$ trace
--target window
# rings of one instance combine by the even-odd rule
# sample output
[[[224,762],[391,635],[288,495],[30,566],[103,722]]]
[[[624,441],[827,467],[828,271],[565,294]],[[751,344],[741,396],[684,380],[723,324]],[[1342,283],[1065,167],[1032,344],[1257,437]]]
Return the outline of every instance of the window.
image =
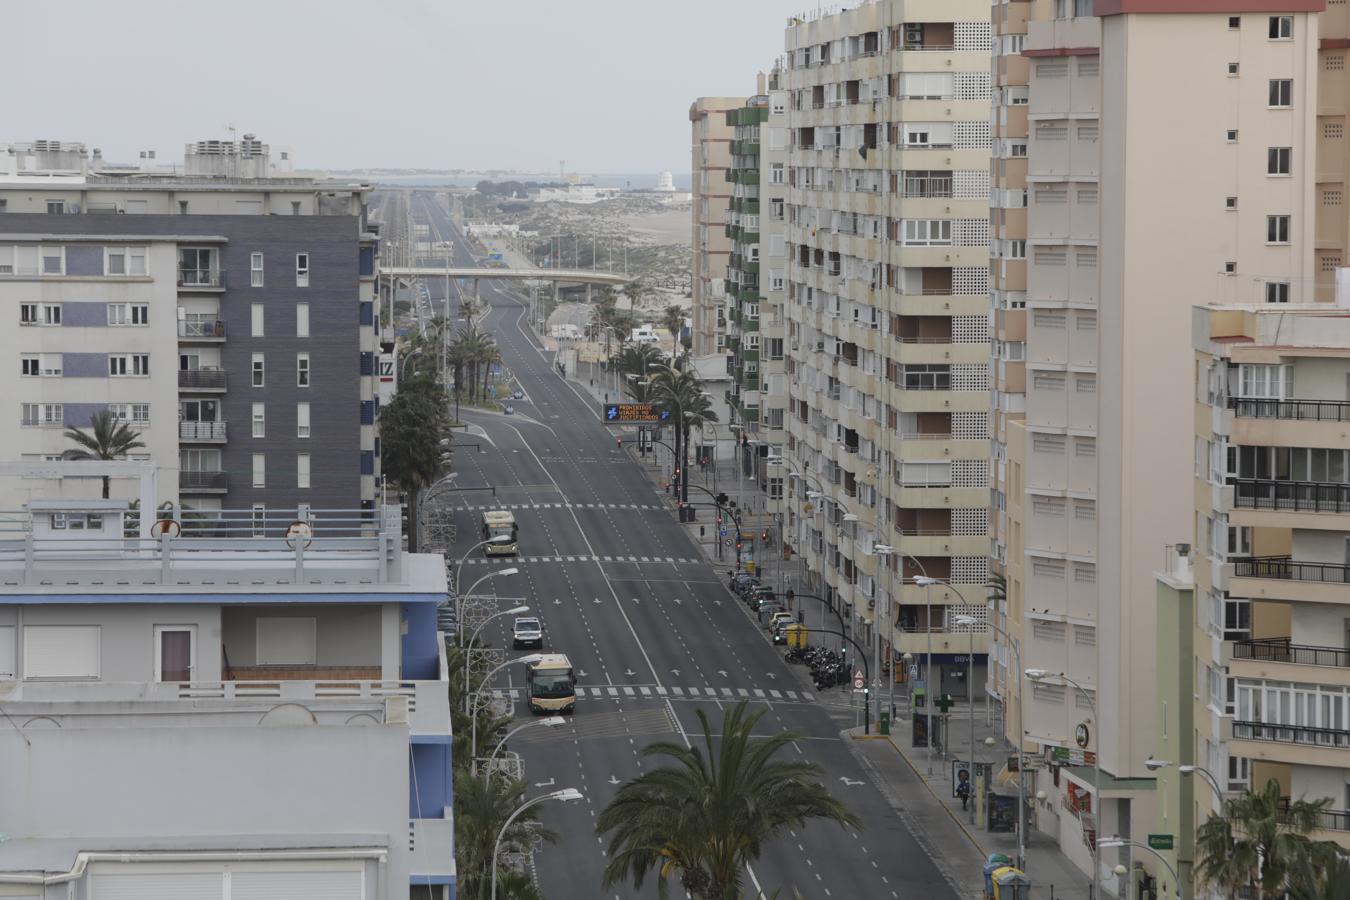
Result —
[[[1226,131],[1226,141],[1230,143],[1237,143],[1239,136],[1239,129],[1230,129]]]
[[[252,386],[256,388],[260,388],[265,386],[265,358],[264,353],[258,352],[251,353],[251,370]]]
[[[61,353],[49,353],[45,354],[33,354],[25,355],[21,360],[21,371],[24,376],[61,376],[63,371],[63,358]]]
[[[149,376],[149,354],[113,354],[108,357],[109,375],[117,377],[136,376]]]
[[[64,201],[56,200],[48,200],[46,204],[48,214],[64,214],[65,210]]]
[[[264,337],[264,304],[260,303],[253,303],[251,306],[251,336],[256,337]]]
[[[1268,35],[1269,40],[1291,40],[1293,29],[1293,16],[1269,16]]]
[[[940,219],[938,220],[904,220],[903,243],[908,246],[948,246],[952,244],[951,220]]]
[[[116,303],[109,303],[107,307],[107,325],[112,326],[143,326],[148,324],[148,304]]]
[[[96,679],[100,678],[100,625],[26,625],[23,630],[24,678],[29,679]]]
[[[1235,30],[1240,28],[1241,21],[1240,16],[1230,16],[1228,19],[1228,28]]]
[[[297,438],[309,438],[311,433],[310,418],[310,402],[298,402],[296,410],[297,434]]]
[[[302,489],[306,489],[310,488],[310,454],[307,453],[297,454],[296,460],[297,462],[297,488]]]
[[[296,306],[296,337],[310,337],[309,303],[298,303]]]
[[[40,358],[37,356],[23,356],[21,359],[21,375],[27,377],[36,377],[40,375]]]
[[[262,402],[253,402],[251,406],[252,437],[257,438],[262,438],[266,436],[265,415],[265,404]]]
[[[1239,73],[1239,63],[1235,62],[1231,62],[1227,64],[1227,74],[1230,76],[1237,76]]]
[[[1289,303],[1290,284],[1288,281],[1269,281],[1265,283],[1265,303]]]
[[[1292,79],[1271,79],[1269,83],[1268,106],[1275,108],[1286,108],[1292,106]]]
[[[1290,221],[1290,216],[1286,215],[1266,216],[1266,243],[1271,244],[1284,244],[1289,243]]]
[[[1291,175],[1291,167],[1292,147],[1272,147],[1268,149],[1267,164],[1267,171],[1269,175]]]
[[[266,487],[265,467],[265,454],[261,453],[254,453],[252,456],[252,487],[257,488],[262,488]]]
[[[41,261],[41,274],[57,276],[64,275],[64,247],[51,247],[45,246],[40,249]]]
[[[140,277],[148,274],[147,261],[147,247],[106,247],[105,252],[105,264],[104,275],[109,276],[125,276]]]
[[[297,353],[297,387],[310,387],[310,360],[309,353]]]
[[[1233,275],[1237,273],[1237,265],[1236,261],[1226,261],[1224,264],[1224,273],[1226,274]]]
[[[771,183],[776,184],[782,184],[785,180],[783,163],[771,163]]]
[[[298,253],[296,256],[296,287],[309,287],[309,253]]]
[[[146,403],[115,403],[108,406],[108,411],[114,420],[127,422],[137,425],[148,425],[150,421],[150,405]]]
[[[21,408],[21,424],[27,426],[37,426],[58,427],[63,425],[63,405],[58,403],[22,403]]]
[[[1226,197],[1225,204],[1225,208],[1228,210],[1236,210],[1238,207],[1238,198],[1235,196]]]
[[[1293,395],[1293,365],[1239,364],[1238,396],[1245,399],[1290,399]]]
[[[250,259],[250,265],[251,287],[264,287],[264,254],[260,252],[252,252]]]

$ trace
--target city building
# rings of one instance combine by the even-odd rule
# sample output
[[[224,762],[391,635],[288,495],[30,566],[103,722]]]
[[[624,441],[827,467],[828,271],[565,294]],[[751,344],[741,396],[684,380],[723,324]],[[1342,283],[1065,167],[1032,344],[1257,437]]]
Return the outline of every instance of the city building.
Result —
[[[696,100],[690,107],[691,134],[692,250],[691,280],[692,284],[693,354],[700,357],[725,353],[727,327],[725,285],[726,272],[731,250],[731,242],[726,233],[727,214],[732,194],[732,185],[726,176],[731,164],[730,146],[735,128],[727,122],[726,112],[744,107],[745,98],[705,97]]]
[[[450,713],[444,636],[436,631],[436,607],[447,595],[442,557],[402,552],[399,509],[319,511],[286,532],[255,538],[251,509],[192,515],[150,529],[151,519],[128,518],[128,500],[46,500],[5,512],[0,542],[0,688],[6,720],[0,747],[0,788],[9,799],[0,812],[0,893],[6,896],[118,898],[171,897],[449,900],[455,893]],[[153,496],[157,467],[147,463],[76,463],[125,484],[146,501]],[[0,463],[0,474],[11,478],[36,463]]]
[[[1158,670],[1138,663],[1155,654],[1159,546],[1187,543],[1195,529],[1192,446],[1175,438],[1175,422],[1192,420],[1195,355],[1190,340],[1193,304],[1301,304],[1325,300],[1344,246],[1343,48],[1344,8],[1321,15],[1322,3],[1297,0],[1239,3],[1038,0],[994,5],[995,93],[990,289],[995,338],[992,565],[1006,580],[1006,596],[995,615],[1020,650],[1021,665],[1045,672],[1021,694],[1026,735],[1014,733],[1019,676],[1007,644],[997,647],[990,689],[1004,699],[1007,737],[1052,763],[1033,788],[1049,795],[1035,817],[1077,864],[1090,872],[1097,835],[1121,835],[1143,843],[1168,797],[1158,797],[1156,775],[1144,762],[1158,749]],[[1159,866],[1149,854],[1111,847],[1098,857],[1103,883],[1113,884],[1115,866],[1139,863],[1156,879]],[[1197,575],[1196,606],[1208,603]],[[1177,84],[1186,84],[1187,102],[1177,103]],[[1083,758],[1060,766],[1072,747]]]
[[[0,297],[10,327],[0,330],[0,357],[11,373],[11,389],[0,402],[0,421],[11,423],[9,457],[52,461],[73,447],[63,430],[88,427],[93,413],[108,409],[138,432],[144,446],[129,457],[152,460],[160,470],[158,503],[183,503],[186,507],[374,508],[377,484],[375,354],[379,324],[375,309],[377,237],[365,217],[366,186],[302,178],[271,177],[268,148],[254,141],[236,148],[213,141],[188,146],[184,175],[167,175],[131,170],[112,175],[92,173],[78,150],[46,151],[29,159],[61,165],[63,173],[41,178],[35,163],[0,181]],[[9,483],[4,505],[15,506],[32,497],[87,496],[86,485],[47,478]]]
[[[982,697],[988,637],[989,365],[990,20],[988,4],[965,0],[932,4],[880,0],[832,14],[807,13],[788,21],[783,86],[788,96],[786,327],[788,406],[784,477],[791,496],[787,531],[810,579],[806,585],[849,620],[859,640],[872,643],[874,683],[886,672],[908,673],[900,661],[909,654],[917,677],[907,685],[886,684],[887,695],[920,689],[970,703]],[[976,660],[973,686],[966,675],[972,653]],[[924,587],[912,582],[923,575],[936,581]]]
[[[725,174],[732,191],[725,233],[732,243],[724,282],[727,307],[726,344],[733,382],[730,393],[731,423],[742,437],[741,475],[751,477],[770,502],[767,509],[781,525],[784,474],[781,465],[787,395],[785,367],[784,305],[786,277],[787,95],[781,88],[782,71],[776,68],[769,77],[759,74],[757,92],[743,107],[725,113],[732,132],[730,166]]]

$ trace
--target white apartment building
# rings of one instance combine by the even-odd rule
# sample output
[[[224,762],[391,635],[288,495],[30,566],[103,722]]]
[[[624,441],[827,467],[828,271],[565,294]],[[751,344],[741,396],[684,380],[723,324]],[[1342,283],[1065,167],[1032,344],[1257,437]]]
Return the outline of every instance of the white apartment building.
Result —
[[[988,209],[990,133],[989,8],[983,3],[880,0],[826,16],[809,13],[789,21],[783,84],[789,96],[786,319],[788,414],[785,460],[790,541],[801,552],[810,587],[852,623],[859,639],[873,643],[875,681],[905,668],[888,662],[913,652],[926,690],[970,702],[983,694],[988,567],[989,433]],[[977,657],[974,686],[966,682],[971,644]],[[911,584],[916,575],[941,580],[930,588]]]
[[[691,214],[692,278],[692,352],[697,358],[726,353],[727,310],[725,288],[726,271],[732,243],[726,233],[727,216],[733,188],[726,176],[731,164],[731,143],[734,129],[727,121],[726,113],[744,105],[745,98],[721,97],[702,97],[690,106],[692,195]]]

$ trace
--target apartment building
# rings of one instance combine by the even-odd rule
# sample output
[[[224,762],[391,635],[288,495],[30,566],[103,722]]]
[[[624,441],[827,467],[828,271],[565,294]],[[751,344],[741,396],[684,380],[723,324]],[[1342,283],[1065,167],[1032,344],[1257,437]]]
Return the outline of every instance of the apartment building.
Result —
[[[810,575],[808,586],[848,617],[882,663],[872,670],[905,671],[887,661],[912,653],[926,690],[969,700],[981,696],[987,637],[989,458],[989,283],[990,23],[987,3],[881,0],[829,15],[810,13],[789,20],[784,84],[788,95],[787,326],[788,423],[784,455],[790,494],[789,531]],[[978,658],[974,686],[966,683],[970,652]],[[941,580],[931,587],[914,585],[916,575]]]
[[[990,269],[995,329],[993,559],[1008,581],[1000,622],[1020,648],[1021,665],[1047,674],[1026,684],[1024,700],[1025,746],[1052,763],[1035,787],[1048,794],[1036,818],[1087,871],[1096,835],[1123,834],[1142,842],[1155,813],[1154,775],[1143,763],[1158,748],[1155,670],[1138,662],[1154,657],[1159,559],[1164,544],[1186,544],[1195,530],[1191,447],[1174,438],[1175,422],[1191,420],[1195,357],[1189,340],[1193,304],[1299,304],[1321,299],[1341,252],[1325,223],[1345,218],[1340,196],[1344,165],[1322,167],[1338,122],[1320,120],[1319,80],[1330,65],[1319,32],[1319,3],[1277,0],[1259,4],[1038,1],[996,4],[994,198]],[[1012,654],[1000,646],[992,689],[1007,699],[1019,691]],[[1132,864],[1129,851],[1112,849],[1101,854],[1102,878],[1111,884],[1115,864]],[[1187,102],[1177,103],[1177,84],[1186,84]]]
[[[725,231],[734,185],[726,178],[731,165],[731,144],[735,128],[728,123],[726,114],[745,105],[745,98],[702,97],[690,106],[692,195],[691,214],[692,282],[692,352],[697,358],[726,353],[727,314],[725,283],[732,242]],[[747,184],[741,191],[741,197],[750,200],[755,187]]]
[[[108,409],[138,432],[145,446],[130,457],[153,460],[160,469],[158,502],[181,502],[190,507],[374,508],[377,472],[375,370],[377,237],[365,221],[366,186],[267,176],[267,146],[210,144],[189,146],[183,175],[119,169],[57,172],[30,166],[0,178],[0,301],[11,327],[0,330],[0,357],[11,367],[13,389],[0,402],[0,420],[12,424],[11,458],[54,460],[71,447],[64,428],[87,428],[94,412]],[[9,485],[11,506],[34,496],[88,496],[87,486],[46,477]]]
[[[218,511],[208,525],[191,518],[173,522],[160,537],[134,537],[125,500],[34,500],[23,510],[6,511],[0,538],[0,685],[7,721],[0,747],[0,788],[9,800],[0,811],[0,894],[18,897],[175,898],[398,898],[448,900],[455,895],[450,715],[444,637],[436,632],[435,606],[447,596],[442,557],[401,552],[398,509],[322,511],[288,536],[253,537],[251,509]],[[102,464],[120,483],[127,474],[152,479],[151,463]]]
[[[726,177],[733,187],[725,234],[732,241],[725,285],[727,304],[726,342],[733,381],[729,398],[731,421],[742,429],[742,474],[754,478],[760,490],[770,498],[773,513],[782,516],[783,474],[780,465],[770,465],[781,457],[787,396],[785,368],[784,305],[786,277],[787,93],[780,88],[781,70],[776,69],[768,76],[759,74],[758,91],[741,108],[727,111],[727,124],[733,129],[730,164]]]

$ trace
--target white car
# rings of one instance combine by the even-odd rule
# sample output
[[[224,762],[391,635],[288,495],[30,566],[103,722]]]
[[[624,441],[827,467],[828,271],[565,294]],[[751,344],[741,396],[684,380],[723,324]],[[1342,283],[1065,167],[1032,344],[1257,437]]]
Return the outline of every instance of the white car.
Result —
[[[543,643],[542,626],[538,618],[531,617],[521,617],[514,620],[512,636],[514,650],[529,647],[542,649]]]

